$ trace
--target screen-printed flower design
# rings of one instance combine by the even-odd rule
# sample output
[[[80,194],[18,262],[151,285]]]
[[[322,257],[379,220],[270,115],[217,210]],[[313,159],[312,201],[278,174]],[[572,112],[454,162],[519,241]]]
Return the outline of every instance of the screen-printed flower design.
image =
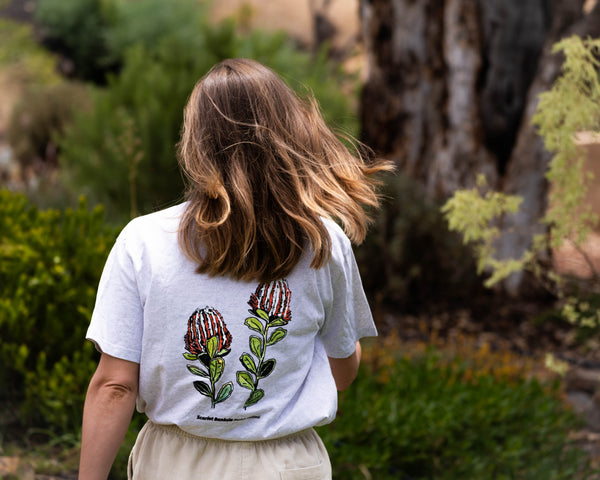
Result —
[[[188,364],[187,369],[193,374],[208,379],[211,385],[204,381],[194,381],[193,385],[199,393],[210,398],[212,407],[230,397],[233,391],[233,382],[228,382],[222,385],[217,393],[216,384],[221,377],[225,367],[224,357],[230,352],[232,337],[226,326],[222,316],[218,310],[208,306],[201,309],[197,308],[188,320],[187,331],[184,338],[186,353],[182,354],[189,361],[199,360],[206,369],[193,365]]]
[[[222,356],[227,354],[231,345],[232,337],[226,326],[222,316],[219,311],[211,307],[206,307],[202,309],[198,308],[190,317],[188,321],[188,329],[185,338],[185,349],[193,354],[200,355],[208,352],[208,341],[213,337],[217,337],[217,355]]]
[[[266,349],[284,339],[287,334],[287,330],[281,327],[288,325],[292,318],[290,307],[291,293],[287,281],[283,279],[259,284],[255,292],[251,295],[248,303],[251,308],[249,312],[254,316],[246,318],[245,323],[247,327],[261,335],[250,335],[249,344],[251,353],[245,352],[239,357],[244,369],[237,372],[237,383],[251,392],[245,403],[244,408],[254,405],[264,397],[265,393],[263,389],[258,388],[259,381],[272,373],[277,362],[274,358],[266,359]]]
[[[259,311],[266,313],[270,322],[280,319],[283,323],[287,324],[291,319],[290,303],[291,293],[286,280],[279,280],[269,283],[262,283],[257,287],[256,292],[252,294],[248,303],[251,307],[250,312],[262,318],[265,317]]]

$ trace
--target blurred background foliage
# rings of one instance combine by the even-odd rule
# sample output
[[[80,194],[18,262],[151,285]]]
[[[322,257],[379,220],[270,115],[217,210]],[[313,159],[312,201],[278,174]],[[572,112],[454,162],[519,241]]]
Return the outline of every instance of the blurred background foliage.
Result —
[[[361,480],[367,478],[382,480],[468,479],[479,480],[502,479],[519,479],[523,480],[592,478],[593,471],[585,455],[573,442],[564,441],[581,422],[572,412],[564,409],[558,383],[542,383],[528,377],[531,372],[523,362],[510,352],[495,352],[486,344],[477,347],[464,337],[458,350],[442,344],[418,344],[408,348],[393,333],[386,338],[367,346],[359,375],[351,390],[341,393],[338,417],[332,425],[318,429],[331,455],[336,480]]]
[[[0,66],[4,69],[9,69],[11,75],[17,76],[18,81],[23,82],[43,84],[51,84],[60,81],[60,77],[56,70],[56,58],[35,40],[31,26],[0,18]]]
[[[438,204],[425,196],[422,185],[401,174],[386,178],[382,187],[383,205],[373,216],[373,225],[364,243],[355,250],[365,290],[376,311],[395,310],[406,314],[420,312],[434,313],[441,310],[467,304],[475,305],[474,301],[478,298],[484,300],[489,294],[483,287],[470,248],[464,245],[460,236],[449,231]]]
[[[72,122],[74,114],[77,110],[89,108],[89,101],[87,88],[83,84],[70,81],[62,81],[49,84],[36,84],[26,85],[24,95],[13,107],[10,121],[6,133],[7,139],[11,146],[13,153],[19,160],[21,167],[25,169],[33,168],[42,171],[56,168],[58,163],[58,151],[56,143],[56,137],[63,133],[63,129]]]
[[[24,424],[48,427],[60,433],[78,430],[81,416],[83,396],[97,360],[93,346],[83,342],[95,296],[96,287],[108,252],[114,241],[116,230],[105,225],[102,207],[97,207],[90,211],[83,199],[76,209],[42,211],[31,205],[24,195],[0,189],[0,337],[2,341],[0,345],[0,398],[5,414],[15,414]]]
[[[330,126],[355,135],[359,132],[356,110],[360,80],[329,59],[327,49],[305,52],[285,34],[246,30],[243,18],[216,23],[208,21],[207,6],[193,0],[78,0],[37,0],[35,35],[31,27],[0,19],[0,66],[15,73],[24,90],[11,115],[6,136],[28,182],[27,195],[0,190],[0,399],[0,440],[10,437],[7,426],[22,431],[44,430],[50,437],[77,443],[85,391],[98,357],[92,345],[84,340],[102,267],[118,231],[128,219],[181,201],[182,181],[175,157],[184,104],[195,83],[215,63],[227,57],[252,57],[275,69],[299,94],[314,93]],[[401,356],[402,345],[386,343],[384,349],[372,344],[356,386],[341,397],[340,417],[333,426],[321,428],[339,478],[536,478],[567,479],[574,471],[586,471],[586,461],[567,440],[568,431],[578,426],[576,418],[562,407],[557,390],[546,384],[502,374],[460,356],[446,358],[428,350],[413,358]],[[427,199],[416,182],[399,175],[383,179],[384,207],[373,215],[373,230],[356,254],[366,290],[376,311],[420,311],[462,304],[481,289],[472,255],[455,234],[449,232],[437,204]],[[143,419],[136,416],[110,478],[125,478],[127,452]]]
[[[73,199],[84,193],[92,203],[102,202],[110,219],[122,222],[132,214],[146,213],[179,201],[183,183],[174,157],[181,124],[183,107],[194,84],[212,65],[225,58],[248,57],[261,61],[280,73],[300,93],[314,92],[329,123],[353,134],[358,130],[352,102],[346,94],[357,88],[357,80],[328,60],[325,51],[315,55],[300,51],[284,33],[251,32],[243,34],[234,19],[215,24],[207,20],[206,8],[192,0],[175,0],[167,5],[159,0],[131,2],[118,0],[67,2],[59,0],[40,0],[36,14],[47,45],[70,58],[73,64],[72,76],[89,84],[89,108],[77,108],[74,121],[62,123],[66,126],[46,133],[58,143],[61,186]],[[52,102],[51,92],[34,97],[25,97],[22,109],[31,113],[30,119],[42,128],[44,113],[57,108]],[[32,137],[35,132],[17,118],[12,122],[13,138]],[[44,150],[39,137],[26,140],[38,150]],[[83,98],[71,98],[67,103],[87,104]],[[17,152],[22,162],[28,161]]]

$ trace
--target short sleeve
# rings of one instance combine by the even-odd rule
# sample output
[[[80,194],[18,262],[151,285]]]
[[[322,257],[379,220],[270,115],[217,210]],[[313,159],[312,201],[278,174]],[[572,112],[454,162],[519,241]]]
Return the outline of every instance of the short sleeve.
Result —
[[[326,317],[320,333],[323,342],[328,356],[334,358],[345,358],[355,353],[356,343],[360,338],[377,336],[377,332],[363,288],[359,271],[349,240],[344,236],[342,243],[333,249],[331,259],[328,265],[330,288],[330,302],[326,307]]]
[[[86,338],[94,342],[98,350],[111,356],[138,363],[140,362],[143,327],[143,310],[137,285],[135,271],[132,259],[127,250],[127,227],[119,236],[107,259],[99,284],[95,305]]]

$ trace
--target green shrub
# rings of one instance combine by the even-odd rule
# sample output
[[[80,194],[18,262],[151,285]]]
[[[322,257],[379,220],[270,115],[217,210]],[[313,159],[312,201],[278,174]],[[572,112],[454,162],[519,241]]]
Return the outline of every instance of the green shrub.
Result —
[[[375,301],[375,307],[392,307],[406,311],[422,311],[430,309],[449,308],[470,301],[476,297],[485,296],[485,292],[477,275],[472,253],[469,248],[463,246],[459,236],[449,231],[437,205],[427,200],[422,188],[408,177],[398,175],[386,177],[382,192],[384,199],[382,207],[374,216],[374,222],[364,244],[356,249],[356,255],[367,296]]]
[[[186,56],[197,52],[193,50],[197,45],[198,32],[203,30],[207,15],[207,2],[199,2],[195,0],[172,0],[167,4],[162,0],[140,0],[132,2],[128,0],[111,0],[112,4],[110,23],[104,34],[104,38],[107,52],[106,57],[106,64],[122,64],[127,50],[132,47],[137,45],[152,53],[157,49],[163,48],[165,42],[178,46],[187,45],[192,49]]]
[[[105,38],[105,32],[108,27],[112,0],[79,0],[75,1],[53,0],[39,0],[36,6],[35,15],[36,20],[41,27],[45,42],[54,49],[59,51],[71,59],[76,73],[81,78],[87,80],[102,81],[107,67],[105,60],[107,55]]]
[[[74,75],[82,79],[104,85],[108,73],[118,71],[122,66],[127,48],[138,44],[151,52],[164,37],[175,37],[180,44],[184,43],[202,27],[200,23],[205,17],[206,5],[193,0],[171,0],[167,3],[161,0],[80,0],[69,2],[61,0],[39,0],[35,13],[36,20],[42,28],[44,42],[51,48],[60,52],[73,62]]]
[[[21,98],[15,105],[12,112],[6,134],[15,157],[23,167],[33,167],[37,170],[44,166],[55,167],[57,154],[55,138],[72,119],[73,113],[76,109],[83,109],[89,103],[86,89],[83,85],[70,82],[62,82],[46,86],[30,86],[23,94]]]
[[[22,402],[23,422],[27,425],[47,426],[59,431],[78,431],[85,391],[95,367],[97,358],[92,345],[85,344],[84,338],[93,306],[97,284],[107,255],[116,235],[115,230],[104,225],[102,208],[98,207],[90,212],[82,201],[77,209],[61,212],[54,210],[41,211],[30,205],[24,196],[0,189],[0,337],[2,341],[0,345],[0,401]]]
[[[187,70],[187,66],[167,65],[148,58],[144,50],[137,48],[129,52],[125,66],[120,76],[112,78],[106,90],[97,90],[93,96],[93,109],[88,113],[83,111],[58,142],[62,152],[59,159],[63,181],[68,190],[82,192],[93,202],[101,202],[106,206],[109,217],[124,219],[136,206],[145,214],[178,199],[183,189],[182,182],[175,157],[175,145],[178,139],[181,118],[184,104],[193,75]],[[131,194],[132,190],[138,192],[134,199]]]
[[[348,391],[341,394],[338,417],[331,425],[318,428],[331,456],[335,480],[374,478],[378,480],[464,479],[481,480],[517,478],[523,480],[588,478],[589,467],[584,453],[568,440],[568,433],[580,424],[573,413],[565,408],[558,397],[556,387],[533,380],[516,380],[477,371],[468,362],[457,359],[443,360],[442,356],[431,350],[422,357],[412,360],[401,358],[398,352],[388,352],[377,363],[379,367],[363,364],[358,378]]]
[[[230,21],[215,26],[203,25],[200,11],[188,20],[194,28],[179,27],[177,32],[165,31],[149,45],[135,44],[126,51],[121,72],[109,78],[107,87],[95,90],[92,111],[80,115],[62,137],[60,163],[65,184],[75,191],[84,192],[89,199],[106,205],[108,216],[122,219],[132,212],[146,213],[177,201],[180,197],[183,187],[175,156],[175,146],[179,139],[183,108],[196,81],[216,62],[229,57],[251,57],[265,63],[284,75],[291,85],[298,90],[313,89],[331,125],[355,132],[356,124],[351,113],[351,102],[340,89],[340,82],[349,80],[321,56],[313,57],[297,50],[285,35],[256,32],[243,36],[237,33],[235,24]],[[162,8],[176,9],[182,4],[177,3]]]
[[[31,26],[0,18],[0,67],[9,73],[12,78],[16,78],[23,84],[51,84],[59,81],[59,77],[56,71],[56,58],[50,54],[35,41]]]

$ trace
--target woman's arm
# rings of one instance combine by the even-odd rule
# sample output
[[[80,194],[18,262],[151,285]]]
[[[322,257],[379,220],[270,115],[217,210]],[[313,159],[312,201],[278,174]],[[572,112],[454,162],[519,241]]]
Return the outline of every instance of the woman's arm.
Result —
[[[91,380],[86,396],[83,415],[82,440],[80,463],[79,480],[107,479],[111,467],[129,426],[135,406],[138,390],[139,364],[102,354],[98,367]]]
[[[350,356],[346,358],[336,358],[328,357],[331,369],[336,385],[338,392],[347,389],[354,380],[357,374],[362,352],[360,342],[357,342],[355,352]]]

